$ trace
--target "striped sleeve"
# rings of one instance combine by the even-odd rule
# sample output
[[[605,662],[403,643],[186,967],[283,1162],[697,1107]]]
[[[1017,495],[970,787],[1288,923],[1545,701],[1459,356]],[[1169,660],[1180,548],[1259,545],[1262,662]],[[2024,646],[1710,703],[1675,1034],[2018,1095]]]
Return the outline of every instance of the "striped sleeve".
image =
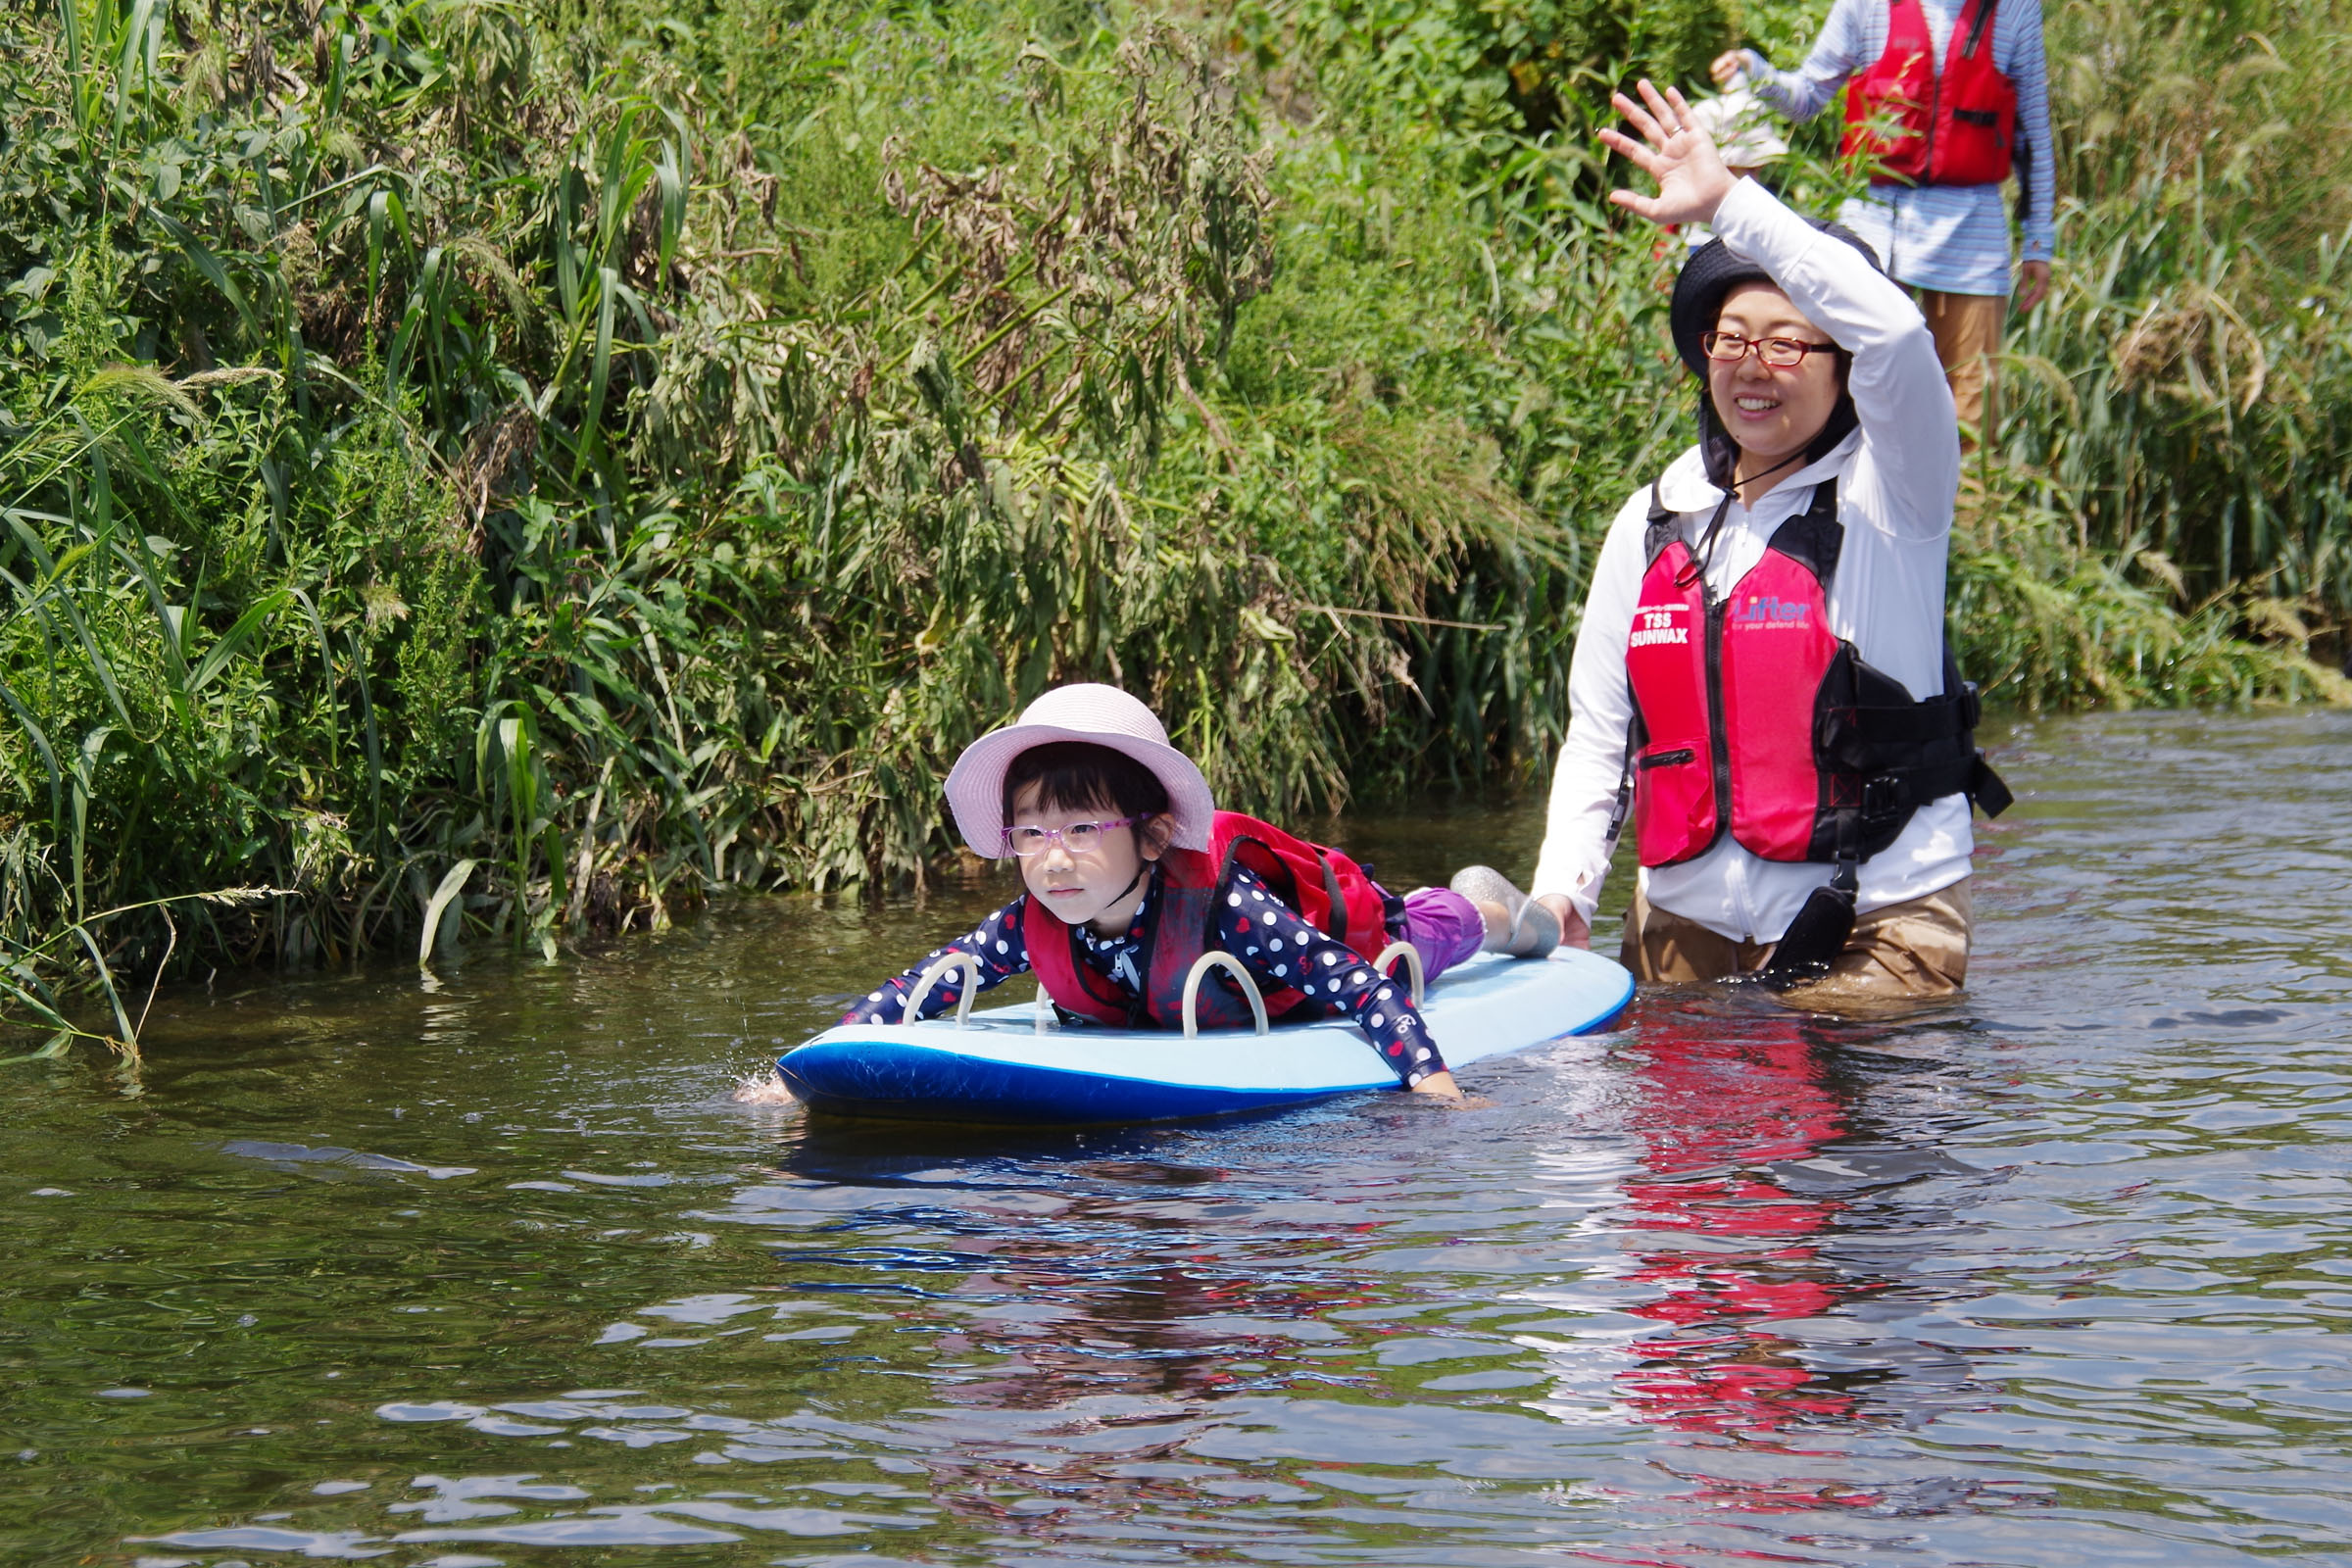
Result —
[[[2052,140],[2042,13],[2039,0],[2003,0],[1996,39],[1996,65],[2013,83],[2018,98],[2018,140],[2016,172],[2021,191],[2021,258],[2026,261],[2048,261],[2054,253],[2054,148]]]
[[[1793,71],[1775,70],[1754,50],[1747,51],[1758,95],[1792,121],[1810,121],[1832,102],[1848,78],[1884,51],[1885,25],[1871,26],[1872,20],[1884,12],[1884,0],[1837,0],[1805,63]]]

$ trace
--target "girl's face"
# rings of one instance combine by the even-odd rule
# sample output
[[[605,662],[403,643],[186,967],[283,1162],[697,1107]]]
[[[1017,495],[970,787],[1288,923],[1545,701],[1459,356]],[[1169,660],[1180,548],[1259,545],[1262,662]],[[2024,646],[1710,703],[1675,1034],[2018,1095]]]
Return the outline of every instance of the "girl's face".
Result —
[[[1785,369],[1767,367],[1753,350],[1738,363],[1708,360],[1708,386],[1713,405],[1726,429],[1750,458],[1774,462],[1804,449],[1825,428],[1842,391],[1836,353],[1806,354],[1799,365]],[[1801,315],[1784,293],[1767,283],[1751,282],[1733,288],[1724,301],[1715,329],[1747,339],[1786,338],[1828,346],[1830,338]]]
[[[1106,935],[1123,934],[1142,891],[1144,867],[1160,858],[1168,841],[1166,816],[1162,815],[1129,826],[1107,828],[1094,835],[1094,845],[1083,854],[1074,854],[1064,842],[1050,839],[1041,851],[1018,860],[1029,894],[1063,922],[1073,926],[1093,922]],[[1110,821],[1123,813],[1106,804],[1077,808],[1041,807],[1038,784],[1024,785],[1014,797],[1009,825],[1065,831],[1077,824]]]

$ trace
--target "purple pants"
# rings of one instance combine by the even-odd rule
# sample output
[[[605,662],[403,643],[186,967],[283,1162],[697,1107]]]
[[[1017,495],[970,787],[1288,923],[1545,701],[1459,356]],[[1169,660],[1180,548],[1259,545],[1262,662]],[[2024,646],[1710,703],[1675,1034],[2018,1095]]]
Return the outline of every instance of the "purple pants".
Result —
[[[1405,939],[1421,956],[1425,981],[1432,981],[1481,951],[1485,936],[1484,922],[1476,906],[1466,898],[1449,890],[1422,887],[1404,897]]]

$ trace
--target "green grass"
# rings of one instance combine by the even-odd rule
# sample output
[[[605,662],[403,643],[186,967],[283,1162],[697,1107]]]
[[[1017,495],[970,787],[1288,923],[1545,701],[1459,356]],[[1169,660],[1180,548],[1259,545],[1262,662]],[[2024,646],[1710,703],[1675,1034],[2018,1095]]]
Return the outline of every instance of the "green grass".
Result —
[[[657,923],[716,888],[921,882],[952,849],[936,784],[958,749],[1054,680],[1113,679],[1150,698],[1232,804],[1288,813],[1449,782],[1540,779],[1566,720],[1565,674],[1592,552],[1621,498],[1688,438],[1689,392],[1664,347],[1659,263],[1598,199],[1616,177],[1591,139],[1608,86],[1636,68],[1690,76],[1743,32],[1792,59],[1811,26],[1802,8],[1691,1],[1433,9],[1286,0],[1175,21],[1054,0],[987,7],[708,4],[675,12],[472,0],[216,13],[138,0],[66,0],[0,17],[0,982],[41,1045],[87,1033],[134,1047],[141,998],[170,966],[330,962],[462,933],[529,950]],[[2347,606],[2345,197],[2340,3],[2309,13],[2054,12],[2054,58],[2098,38],[2109,74],[2059,74],[2069,191],[2057,296],[2014,335],[2009,416],[1977,473],[1954,565],[1954,634],[1996,694],[2025,705],[2335,698]],[[1819,123],[1801,134],[1791,195],[1824,208],[1845,187]]]

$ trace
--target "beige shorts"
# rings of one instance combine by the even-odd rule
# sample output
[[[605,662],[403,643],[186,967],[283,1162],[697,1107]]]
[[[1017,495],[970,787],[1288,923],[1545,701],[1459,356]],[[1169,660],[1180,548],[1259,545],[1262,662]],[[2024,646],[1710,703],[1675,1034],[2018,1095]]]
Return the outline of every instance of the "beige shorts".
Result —
[[[1952,294],[1921,289],[1918,300],[1945,368],[1965,445],[1974,448],[1983,432],[1998,425],[1997,373],[2009,306],[2008,295],[1987,296]]]
[[[1973,900],[1969,878],[1923,897],[1858,915],[1853,932],[1825,978],[1800,989],[1807,999],[1838,994],[1880,998],[1937,997],[1959,991],[1965,980],[1973,920]],[[1638,889],[1625,922],[1620,960],[1642,982],[1688,982],[1722,978],[1758,969],[1770,960],[1775,945],[1728,939],[1695,921],[1653,907]]]

